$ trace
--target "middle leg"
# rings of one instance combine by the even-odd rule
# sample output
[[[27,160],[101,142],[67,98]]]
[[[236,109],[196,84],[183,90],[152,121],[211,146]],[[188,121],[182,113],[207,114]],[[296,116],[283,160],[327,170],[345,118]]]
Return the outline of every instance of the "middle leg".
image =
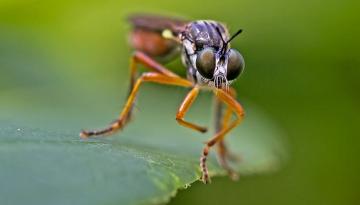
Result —
[[[162,65],[144,53],[140,51],[135,51],[130,60],[130,83],[129,87],[128,96],[129,97],[133,89],[135,84],[138,77],[138,65],[140,64],[144,66],[152,72],[154,72],[162,74],[166,76],[173,77],[179,77],[178,75],[166,68]],[[131,107],[129,111],[127,116],[125,117],[124,122],[125,124],[129,122],[131,120],[132,116],[132,112],[134,108],[135,100]]]

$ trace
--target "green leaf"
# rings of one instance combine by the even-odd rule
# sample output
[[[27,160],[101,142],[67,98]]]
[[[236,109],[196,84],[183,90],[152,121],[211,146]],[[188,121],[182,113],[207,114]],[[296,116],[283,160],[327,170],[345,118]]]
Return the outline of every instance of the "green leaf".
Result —
[[[49,103],[48,99],[57,102],[64,98],[57,96],[47,96],[41,99],[40,95],[28,97],[22,90],[3,94],[5,100],[8,95],[18,104],[9,101],[0,103],[2,116],[0,126],[0,197],[3,204],[140,204],[155,204],[167,202],[179,189],[186,188],[200,178],[199,159],[203,143],[214,133],[200,134],[177,125],[174,115],[186,91],[177,89],[162,89],[155,86],[145,87],[139,97],[134,120],[122,131],[111,137],[83,140],[77,136],[81,128],[104,125],[115,116],[105,105],[98,105],[97,109],[89,110],[87,106],[79,106],[81,99],[73,100],[74,104],[58,103]],[[242,176],[277,170],[285,157],[284,143],[281,138],[282,134],[268,119],[250,105],[245,103],[247,114],[243,124],[227,136],[228,145],[233,152],[241,156],[242,161],[234,165]],[[188,115],[186,119],[211,126],[211,98],[207,95],[201,95]],[[210,176],[225,174],[217,164],[215,155],[211,151],[209,163]],[[30,98],[38,100],[27,107]],[[214,178],[212,183],[217,183]],[[38,91],[31,93],[42,93]]]
[[[110,137],[85,140],[79,139],[79,131],[84,128],[101,128],[117,117],[127,92],[126,87],[129,80],[128,62],[130,53],[125,41],[126,33],[119,19],[126,19],[118,11],[125,6],[106,4],[115,12],[110,12],[103,6],[86,6],[75,3],[75,5],[35,7],[37,15],[27,15],[28,3],[12,9],[28,17],[19,19],[19,25],[12,25],[4,28],[0,34],[0,97],[0,204],[26,204],[30,205],[53,204],[152,204],[165,203],[180,189],[188,187],[200,178],[199,160],[204,142],[213,135],[213,129],[204,135],[178,125],[175,119],[175,113],[186,93],[186,89],[144,85],[140,90],[134,120],[122,131]],[[243,124],[227,135],[227,143],[232,151],[243,158],[241,162],[233,165],[243,176],[274,171],[286,157],[281,133],[271,121],[246,100],[242,102],[246,112],[246,117]],[[190,121],[212,128],[212,107],[210,95],[200,95],[186,117]],[[215,154],[211,151],[208,163],[211,176],[226,174],[217,164]],[[167,65],[170,69],[185,72],[179,60]]]

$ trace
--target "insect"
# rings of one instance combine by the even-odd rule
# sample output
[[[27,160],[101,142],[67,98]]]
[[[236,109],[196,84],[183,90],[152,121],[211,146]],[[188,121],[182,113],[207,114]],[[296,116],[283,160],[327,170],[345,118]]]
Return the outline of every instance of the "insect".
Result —
[[[244,114],[243,107],[236,101],[236,91],[229,86],[243,72],[245,64],[242,56],[237,50],[230,48],[230,42],[242,31],[241,29],[231,36],[223,24],[215,21],[207,20],[188,21],[160,16],[143,14],[130,16],[129,21],[133,27],[130,37],[130,42],[135,49],[130,62],[130,79],[129,94],[125,105],[117,120],[104,129],[91,131],[81,131],[80,136],[84,138],[113,133],[125,127],[131,118],[135,100],[140,87],[146,82],[185,87],[190,89],[177,111],[176,120],[180,125],[203,133],[207,131],[206,127],[200,126],[184,119],[187,112],[196,98],[201,89],[208,88],[214,93],[215,105],[215,127],[216,133],[205,144],[200,157],[201,180],[205,183],[210,182],[206,161],[211,148],[216,145],[219,164],[226,170],[231,178],[236,179],[238,175],[229,166],[228,161],[234,158],[225,146],[224,139],[227,133],[237,126],[242,121]],[[181,77],[159,63],[159,60],[168,61],[177,54],[181,54],[181,58],[187,72],[186,78]],[[137,67],[138,63],[143,65],[150,70],[138,76]]]

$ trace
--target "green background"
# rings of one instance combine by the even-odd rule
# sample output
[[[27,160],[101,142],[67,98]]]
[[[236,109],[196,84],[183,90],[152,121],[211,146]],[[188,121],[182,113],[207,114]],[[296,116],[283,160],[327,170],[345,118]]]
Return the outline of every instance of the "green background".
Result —
[[[109,107],[102,108],[106,116],[113,116],[113,108],[119,105],[117,99],[125,97],[127,83],[128,69],[118,65],[126,65],[132,50],[126,43],[126,36],[130,26],[124,20],[128,14],[135,12],[148,12],[159,14],[184,16],[190,19],[212,19],[225,22],[233,32],[242,27],[245,31],[232,43],[233,47],[238,48],[246,60],[246,71],[234,85],[240,93],[238,98],[254,104],[270,116],[286,134],[290,152],[290,158],[280,171],[272,174],[244,177],[238,182],[232,182],[226,178],[216,177],[211,185],[196,183],[189,189],[182,191],[169,204],[355,204],[360,204],[359,186],[360,182],[359,144],[360,98],[359,16],[358,11],[360,4],[356,1],[287,1],[283,0],[271,1],[254,1],[250,0],[234,1],[136,1],[132,3],[119,1],[15,1],[9,0],[0,2],[0,95],[2,110],[16,106],[19,112],[34,108],[37,104],[26,103],[35,94],[44,94],[41,99],[51,105],[59,103],[77,105],[89,110],[97,110],[108,101]],[[49,90],[56,94],[68,96],[60,100],[47,95]],[[101,119],[92,119],[93,127],[105,122]],[[181,65],[177,61],[171,65],[181,71]],[[83,99],[75,102],[70,100],[79,96]],[[31,119],[39,120],[40,116],[27,116]],[[56,109],[55,105],[43,109]],[[31,91],[22,92],[24,87]]]

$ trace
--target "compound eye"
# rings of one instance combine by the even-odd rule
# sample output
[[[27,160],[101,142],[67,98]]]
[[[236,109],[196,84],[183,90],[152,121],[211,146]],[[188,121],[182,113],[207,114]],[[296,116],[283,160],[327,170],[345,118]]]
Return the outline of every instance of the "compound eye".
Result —
[[[215,68],[215,53],[213,49],[211,48],[206,48],[197,53],[196,65],[198,72],[204,77],[208,79],[212,79],[213,77],[214,72]]]
[[[229,80],[233,80],[239,76],[242,72],[245,66],[245,64],[244,60],[242,56],[238,51],[234,49],[230,49],[228,56],[227,73],[227,79]]]

